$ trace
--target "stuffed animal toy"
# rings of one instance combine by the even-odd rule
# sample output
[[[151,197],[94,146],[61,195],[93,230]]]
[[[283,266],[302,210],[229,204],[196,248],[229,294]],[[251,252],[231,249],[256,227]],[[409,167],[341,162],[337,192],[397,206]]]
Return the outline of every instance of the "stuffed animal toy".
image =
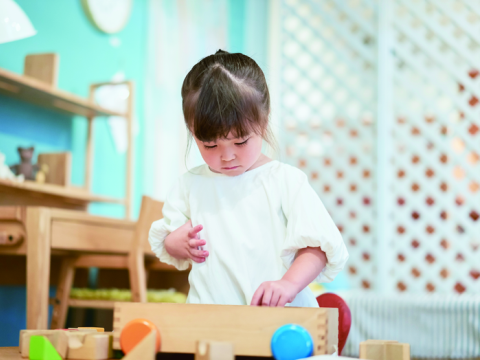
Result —
[[[34,147],[24,148],[19,147],[18,150],[21,159],[21,163],[11,166],[10,169],[17,175],[24,175],[26,180],[35,180],[36,173],[39,169],[38,164],[32,164],[32,159],[34,151]]]

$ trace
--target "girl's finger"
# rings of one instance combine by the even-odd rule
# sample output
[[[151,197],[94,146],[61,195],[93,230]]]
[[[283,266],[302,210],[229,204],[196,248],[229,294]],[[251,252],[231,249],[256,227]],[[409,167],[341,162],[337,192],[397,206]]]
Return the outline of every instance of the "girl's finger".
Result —
[[[198,263],[202,263],[205,262],[205,258],[201,257],[192,256],[191,258],[194,262]]]
[[[256,290],[256,291],[253,296],[251,302],[250,306],[258,306],[261,304],[260,302],[262,298],[264,291],[264,289],[262,285]]]
[[[192,248],[196,249],[200,246],[204,246],[206,243],[206,241],[202,239],[201,240],[195,239],[191,239],[193,240],[189,240],[189,246]]]
[[[204,258],[208,256],[209,255],[208,251],[192,249],[190,251],[191,256],[194,257],[200,257]]]
[[[262,306],[270,306],[271,300],[273,294],[271,289],[266,289],[263,295],[263,297],[261,303]]]
[[[288,297],[287,297],[283,295],[284,296],[281,296],[278,302],[277,307],[285,307],[285,305],[286,305],[288,301]]]
[[[198,238],[198,234],[203,228],[203,226],[202,225],[198,225],[194,227],[188,232],[188,234],[189,238],[194,239]]]
[[[273,292],[272,297],[270,302],[270,306],[275,307],[276,307],[281,297],[281,292],[280,292],[276,291],[278,292]]]

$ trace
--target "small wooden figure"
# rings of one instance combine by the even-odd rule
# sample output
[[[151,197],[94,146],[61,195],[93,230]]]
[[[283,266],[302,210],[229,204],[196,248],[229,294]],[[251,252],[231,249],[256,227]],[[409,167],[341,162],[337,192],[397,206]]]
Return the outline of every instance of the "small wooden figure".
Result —
[[[37,335],[31,337],[30,342],[29,360],[62,360],[62,358],[50,342],[45,336],[35,336]]]
[[[40,165],[39,164],[39,169],[37,173],[36,174],[35,179],[37,183],[41,183],[42,184],[46,183],[47,177],[47,175],[49,171],[48,165],[44,164]]]
[[[147,360],[155,360],[156,356],[156,336],[155,331],[152,331],[144,337],[122,360],[140,360],[138,359]]]
[[[234,360],[235,358],[233,344],[228,342],[224,342],[208,341],[202,340],[197,343],[197,349],[195,355],[195,360]]]
[[[360,343],[360,359],[379,360],[410,360],[410,345],[406,343],[398,343],[398,341],[376,340],[368,340]]]

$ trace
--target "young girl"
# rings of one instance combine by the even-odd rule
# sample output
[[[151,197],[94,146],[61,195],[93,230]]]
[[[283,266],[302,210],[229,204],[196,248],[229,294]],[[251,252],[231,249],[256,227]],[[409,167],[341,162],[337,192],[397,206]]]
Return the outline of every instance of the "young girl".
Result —
[[[195,65],[187,75],[182,86],[183,111],[186,125],[195,140],[206,164],[193,169],[183,175],[168,195],[163,210],[164,218],[153,223],[150,232],[149,239],[152,249],[162,262],[173,265],[182,270],[192,266],[189,276],[190,290],[187,303],[245,305],[318,307],[316,299],[307,286],[311,281],[330,282],[342,270],[349,256],[339,232],[319,198],[309,184],[306,175],[295,167],[270,159],[261,152],[263,140],[271,141],[268,125],[270,98],[264,74],[254,60],[240,53],[232,54],[220,50],[214,55],[208,56]]]

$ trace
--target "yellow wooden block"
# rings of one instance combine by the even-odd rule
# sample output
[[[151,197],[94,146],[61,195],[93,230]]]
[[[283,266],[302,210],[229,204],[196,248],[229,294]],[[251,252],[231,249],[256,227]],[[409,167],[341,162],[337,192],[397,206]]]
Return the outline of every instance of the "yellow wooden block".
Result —
[[[96,330],[98,332],[102,332],[102,333],[104,332],[104,328],[94,327],[80,327],[77,329],[81,331],[90,330]]]

